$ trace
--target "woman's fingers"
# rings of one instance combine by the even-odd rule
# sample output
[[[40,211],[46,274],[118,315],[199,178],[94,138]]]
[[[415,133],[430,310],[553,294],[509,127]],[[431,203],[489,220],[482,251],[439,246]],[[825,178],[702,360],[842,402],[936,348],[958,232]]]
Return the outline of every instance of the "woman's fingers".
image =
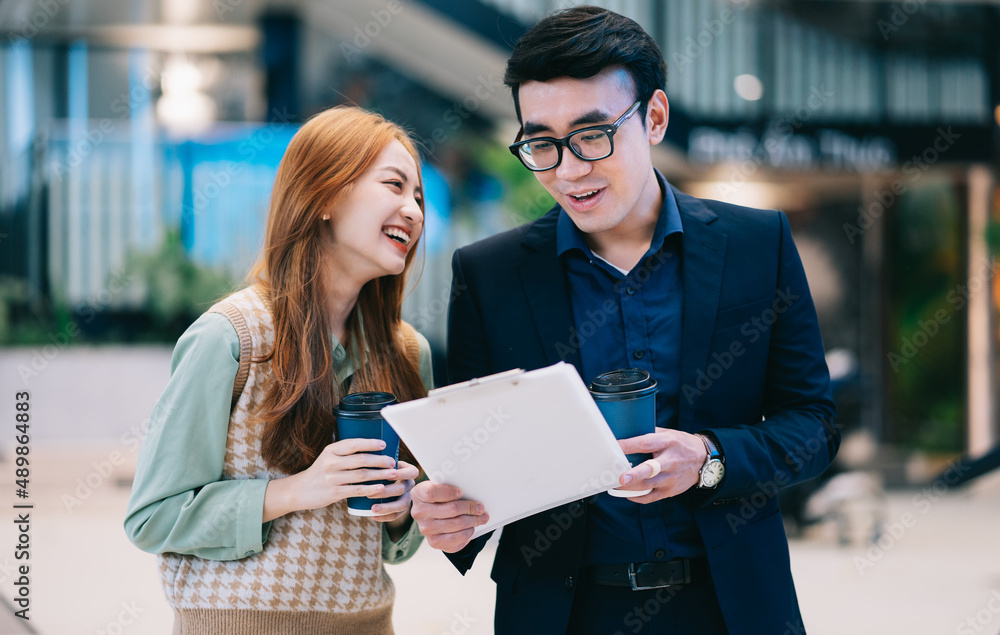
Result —
[[[330,465],[339,469],[345,469],[349,470],[365,468],[397,469],[396,462],[392,457],[369,453],[359,453],[346,456],[335,456],[330,459]]]
[[[408,480],[415,480],[419,475],[419,469],[416,467],[404,461],[399,461],[397,469],[398,474],[397,479],[401,481]]]
[[[376,504],[372,506],[372,511],[376,513],[380,516],[397,516],[409,510],[411,501],[408,494],[403,494],[396,500],[388,502]],[[389,497],[387,493],[385,497]]]
[[[391,497],[407,495],[408,500],[409,498],[409,493],[414,486],[414,482],[411,478],[406,480],[400,480],[387,484],[383,494],[384,497]]]
[[[383,515],[389,519],[407,510],[410,504],[409,493],[420,470],[409,463],[376,453],[384,448],[385,443],[377,439],[345,439],[327,446],[308,471],[309,481],[316,490],[316,497],[326,497],[331,502],[351,497],[385,498],[389,499],[406,497],[394,507],[387,510]],[[328,494],[320,494],[324,489]]]
[[[357,484],[366,483],[373,481],[398,481],[397,471],[394,469],[387,470],[371,469],[355,469],[353,470],[339,470],[329,475],[331,482],[335,485]]]
[[[348,485],[343,487],[342,489],[347,492],[346,497],[357,497],[380,498],[385,486],[380,484],[372,485],[362,485]]]
[[[385,498],[392,498],[401,496],[407,493],[409,488],[406,485],[406,481],[399,481],[386,485],[380,497]]]
[[[374,452],[378,452],[386,447],[385,442],[379,439],[349,438],[338,441],[327,446],[323,451],[328,451],[340,456],[345,456],[361,452],[369,453]]]

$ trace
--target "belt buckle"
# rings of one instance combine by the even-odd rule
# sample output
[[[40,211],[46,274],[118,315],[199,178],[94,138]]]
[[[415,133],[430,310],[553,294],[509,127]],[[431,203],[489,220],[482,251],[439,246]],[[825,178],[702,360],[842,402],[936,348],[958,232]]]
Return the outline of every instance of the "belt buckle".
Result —
[[[661,584],[650,586],[638,586],[636,579],[635,563],[629,563],[627,571],[632,590],[634,591],[643,590],[649,590],[663,588],[667,588],[671,586],[670,584]]]

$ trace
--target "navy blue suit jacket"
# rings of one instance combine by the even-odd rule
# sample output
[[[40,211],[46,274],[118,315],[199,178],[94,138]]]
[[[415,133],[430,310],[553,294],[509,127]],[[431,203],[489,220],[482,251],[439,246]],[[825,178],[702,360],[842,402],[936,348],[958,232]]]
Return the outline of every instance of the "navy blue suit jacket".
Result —
[[[674,189],[683,223],[683,299],[679,429],[688,432],[711,430],[725,453],[726,476],[716,491],[690,490],[677,498],[691,508],[705,546],[712,577],[728,629],[734,635],[796,633],[802,624],[789,565],[788,545],[775,495],[778,488],[817,476],[829,466],[840,444],[822,341],[804,272],[784,214],[693,198]],[[463,248],[454,253],[452,300],[449,313],[448,358],[449,381],[457,382],[514,368],[537,369],[563,360],[580,367],[565,269],[555,252],[558,207],[536,221]],[[584,543],[588,503],[582,500],[505,526],[491,574],[497,585],[496,634],[564,633],[568,621]],[[449,558],[464,574],[485,542],[485,536]]]

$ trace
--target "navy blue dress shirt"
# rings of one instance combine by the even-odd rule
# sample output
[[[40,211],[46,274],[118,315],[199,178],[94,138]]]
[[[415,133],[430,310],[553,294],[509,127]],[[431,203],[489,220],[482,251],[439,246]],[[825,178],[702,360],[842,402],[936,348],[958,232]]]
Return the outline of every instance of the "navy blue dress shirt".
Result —
[[[583,235],[564,211],[560,212],[557,228],[557,251],[566,264],[574,324],[581,341],[580,351],[584,382],[589,384],[598,374],[621,368],[640,368],[648,371],[658,384],[656,399],[656,426],[666,428],[677,428],[680,381],[681,320],[683,295],[681,271],[683,230],[676,201],[662,174],[655,172],[664,199],[649,250],[627,275],[594,254],[586,243]],[[583,565],[628,563],[704,556],[704,547],[689,509],[670,499],[644,505],[603,493],[592,499],[588,515]]]

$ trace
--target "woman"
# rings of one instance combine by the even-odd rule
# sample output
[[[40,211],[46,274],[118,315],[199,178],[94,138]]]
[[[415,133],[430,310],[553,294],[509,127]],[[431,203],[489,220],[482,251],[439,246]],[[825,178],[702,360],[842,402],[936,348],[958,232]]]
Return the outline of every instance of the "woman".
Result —
[[[403,130],[379,116],[356,108],[334,108],[311,118],[293,138],[278,169],[269,212],[264,249],[247,280],[252,283],[200,317],[178,341],[173,355],[171,378],[154,411],[139,458],[125,526],[131,541],[141,549],[159,555],[161,582],[175,614],[174,633],[390,633],[394,589],[381,560],[402,561],[414,552],[421,539],[409,515],[409,492],[419,471],[409,463],[369,453],[383,448],[381,440],[336,439],[335,405],[347,391],[385,390],[402,401],[424,396],[431,382],[429,345],[400,319],[402,296],[422,227],[423,204],[417,151]],[[348,515],[346,497],[401,498],[373,508],[374,519]],[[241,391],[240,361],[249,368]],[[254,356],[241,356],[241,337]],[[370,483],[382,479],[392,482],[384,486]]]

